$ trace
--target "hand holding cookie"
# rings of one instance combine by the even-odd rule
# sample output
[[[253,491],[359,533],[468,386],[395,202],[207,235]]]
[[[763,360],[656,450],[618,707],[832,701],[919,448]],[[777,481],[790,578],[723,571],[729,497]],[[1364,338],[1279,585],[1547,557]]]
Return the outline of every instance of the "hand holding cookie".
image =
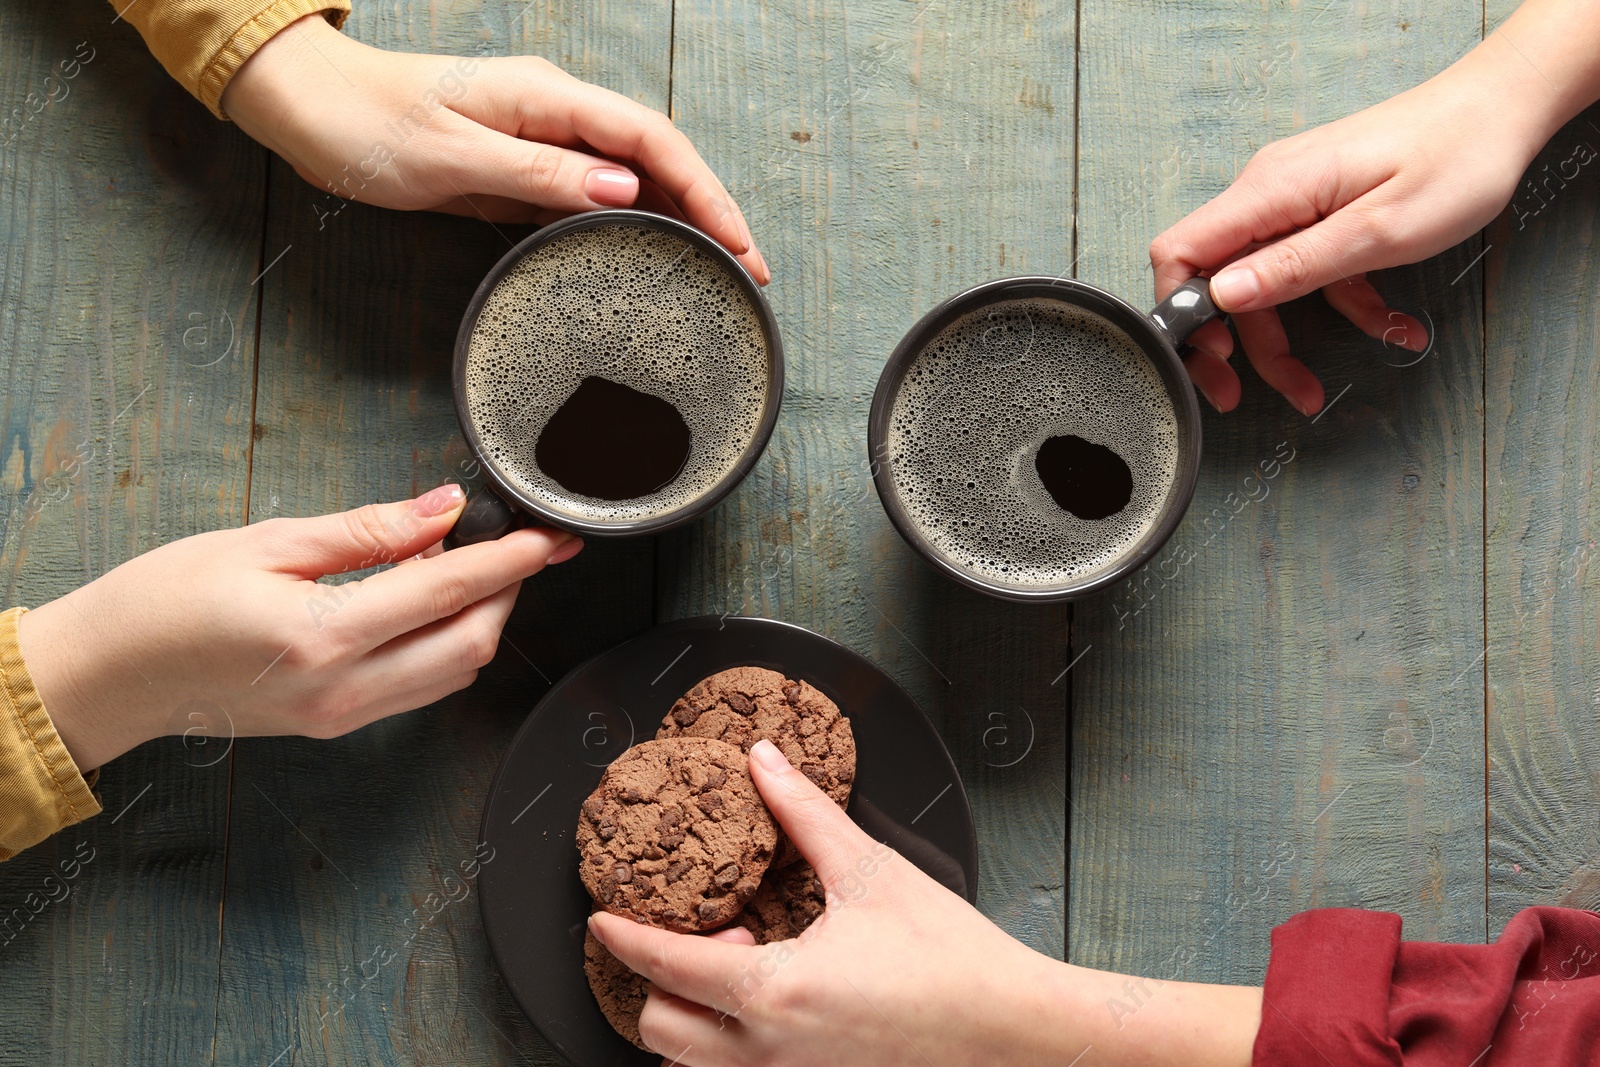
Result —
[[[747,753],[764,739],[801,765],[802,772],[842,809],[848,804],[855,773],[855,746],[849,721],[831,700],[803,680],[791,680],[771,670],[749,666],[727,669],[698,682],[666,715],[654,740],[633,747],[613,762],[581,810],[576,839],[582,858],[580,876],[597,909],[678,933],[704,933],[739,945],[762,944],[794,938],[824,912],[824,888],[792,842],[782,838],[749,773]],[[603,1014],[619,1034],[644,1049],[638,1025],[648,991],[646,980],[615,957],[589,931],[584,946],[586,978]]]
[[[928,1051],[941,1063],[1068,1062],[1083,1042],[1063,1056],[1068,1033],[1048,1033],[1035,1022],[1054,1000],[1064,967],[1011,939],[955,894],[949,892],[886,846],[872,839],[770,743],[760,742],[751,749],[750,773],[772,813],[814,869],[828,900],[825,912],[799,938],[755,946],[671,934],[602,913],[590,918],[591,929],[608,949],[654,986],[639,1023],[643,1041],[653,1049],[686,1065],[762,1062],[833,1064],[844,1062],[923,1065]],[[1038,1056],[1018,1056],[1020,1046],[1039,1041]]]

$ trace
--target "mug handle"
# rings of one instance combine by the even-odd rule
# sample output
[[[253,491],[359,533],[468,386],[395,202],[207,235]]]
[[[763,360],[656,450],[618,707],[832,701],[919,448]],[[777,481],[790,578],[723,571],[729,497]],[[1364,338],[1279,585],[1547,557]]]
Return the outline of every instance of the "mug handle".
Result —
[[[485,484],[471,493],[456,523],[443,542],[446,550],[486,541],[495,540],[514,530],[527,525],[528,519],[524,512],[507,502],[491,485]]]
[[[1224,315],[1213,303],[1209,291],[1209,279],[1196,277],[1180,285],[1150,312],[1149,317],[1173,348],[1183,354],[1185,339],[1201,326]]]

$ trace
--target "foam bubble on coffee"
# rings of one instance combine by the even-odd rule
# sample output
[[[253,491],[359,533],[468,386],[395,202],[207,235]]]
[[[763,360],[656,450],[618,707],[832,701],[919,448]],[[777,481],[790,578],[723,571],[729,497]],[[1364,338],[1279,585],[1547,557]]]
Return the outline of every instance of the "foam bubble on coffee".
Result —
[[[1051,299],[1016,299],[970,311],[942,330],[907,367],[893,403],[885,441],[892,484],[910,522],[943,558],[977,576],[1012,587],[1052,587],[1086,579],[1123,558],[1154,526],[1177,474],[1178,426],[1172,403],[1155,365],[1121,329],[1094,313]],[[1035,466],[1038,450],[1050,437],[1069,434],[1111,449],[1126,462],[1133,476],[1133,495],[1121,510],[1103,519],[1085,520],[1058,506],[1046,489]]]
[[[486,455],[510,483],[551,508],[594,521],[631,521],[677,510],[712,489],[737,463],[757,431],[766,403],[770,358],[759,314],[726,266],[680,235],[620,221],[572,231],[536,249],[504,275],[484,302],[470,337],[465,378],[467,409]],[[538,468],[534,448],[550,418],[591,374],[671,402],[691,428],[691,452],[678,476],[652,494],[618,502],[572,494]]]

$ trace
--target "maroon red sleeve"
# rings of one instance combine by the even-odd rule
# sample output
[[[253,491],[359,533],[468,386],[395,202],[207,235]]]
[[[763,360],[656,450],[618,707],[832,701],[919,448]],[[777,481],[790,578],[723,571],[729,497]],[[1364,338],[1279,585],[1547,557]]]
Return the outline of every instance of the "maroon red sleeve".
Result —
[[[1400,941],[1401,919],[1394,914],[1344,909],[1314,910],[1297,915],[1273,931],[1260,1028],[1254,1047],[1254,1067],[1315,1064],[1342,1067],[1492,1067],[1590,1063],[1600,1054],[1600,914],[1574,909],[1535,907],[1516,914],[1493,945],[1463,945]]]

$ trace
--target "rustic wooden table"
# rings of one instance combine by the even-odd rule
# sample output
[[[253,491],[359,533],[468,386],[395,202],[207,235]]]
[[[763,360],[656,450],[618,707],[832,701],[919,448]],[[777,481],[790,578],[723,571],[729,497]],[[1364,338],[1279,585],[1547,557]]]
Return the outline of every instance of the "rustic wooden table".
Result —
[[[1075,962],[1202,980],[1260,981],[1271,927],[1304,907],[1348,905],[1399,911],[1412,938],[1484,940],[1525,904],[1600,899],[1597,495],[1596,173],[1592,170],[1440,258],[1381,277],[1394,303],[1432,320],[1438,343],[1422,360],[1364,338],[1314,299],[1288,311],[1292,342],[1328,385],[1329,409],[1306,420],[1250,375],[1237,413],[1206,416],[1202,482],[1174,543],[1195,557],[1074,608],[1012,606],[967,594],[914,559],[877,507],[865,466],[864,421],[879,367],[906,326],[964,285],[1014,273],[1069,273],[1147,302],[1149,238],[1218,192],[1262,144],[1384,99],[1442,69],[1510,12],[1510,0],[1359,5],[1208,0],[839,4],[541,0],[528,4],[358,4],[347,32],[388,49],[537,54],[674,115],[743,204],[775,274],[770,293],[791,358],[783,418],[756,473],[710,517],[657,541],[590,545],[577,561],[528,584],[497,660],[470,692],[334,742],[153,743],[107,767],[99,783],[107,812],[0,867],[0,910],[17,907],[63,857],[94,854],[70,892],[0,943],[0,1064],[555,1062],[490,965],[474,898],[445,906],[416,937],[403,924],[474,847],[482,798],[512,732],[550,682],[583,658],[663,620],[728,611],[793,620],[862,650],[906,686],[940,726],[971,794],[981,845],[981,907],[1017,938]],[[83,61],[67,97],[8,127],[0,158],[0,354],[3,375],[4,603],[38,604],[161,542],[199,531],[407,496],[458,475],[466,458],[451,406],[447,364],[459,316],[478,279],[523,231],[337,204],[187,98],[102,2],[44,5],[0,4],[0,103],[19,107],[63,59]],[[389,946],[398,956],[329,1020],[329,991]],[[1558,135],[1536,167],[1600,136],[1583,117]],[[1267,497],[1242,481],[1268,469]]]

